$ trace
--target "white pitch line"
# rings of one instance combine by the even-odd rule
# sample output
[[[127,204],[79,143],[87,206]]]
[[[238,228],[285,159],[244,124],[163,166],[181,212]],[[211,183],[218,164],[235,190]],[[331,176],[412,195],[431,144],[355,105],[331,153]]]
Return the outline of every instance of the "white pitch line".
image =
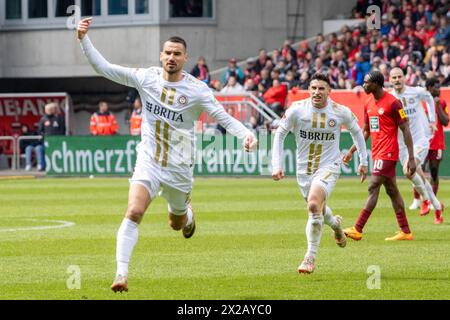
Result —
[[[24,227],[13,228],[7,229],[1,229],[0,227],[0,232],[11,232],[18,231],[35,230],[39,230],[54,229],[70,227],[74,226],[76,224],[73,222],[60,220],[56,220],[36,219],[19,219],[21,220],[34,221],[38,221],[55,223],[59,223],[58,225],[44,226]]]

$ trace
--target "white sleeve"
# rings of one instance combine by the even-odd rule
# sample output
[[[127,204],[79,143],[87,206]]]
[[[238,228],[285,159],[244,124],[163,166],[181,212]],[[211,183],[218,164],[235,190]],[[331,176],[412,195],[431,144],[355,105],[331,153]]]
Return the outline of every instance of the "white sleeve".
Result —
[[[272,170],[283,170],[284,165],[283,160],[283,151],[284,141],[287,135],[293,128],[293,122],[294,114],[292,106],[286,111],[285,116],[281,119],[278,127],[275,133],[273,141],[272,150]]]
[[[220,125],[225,128],[227,132],[239,138],[239,139],[243,139],[248,135],[253,133],[249,130],[239,121],[230,115],[225,111],[223,106],[219,103],[212,93],[212,91],[204,96],[204,102],[202,106],[205,112],[212,117],[217,120]]]
[[[359,156],[359,160],[361,165],[368,166],[367,151],[365,140],[361,129],[358,124],[356,116],[354,115],[352,111],[348,109],[345,115],[344,120],[344,124],[347,129],[350,133],[353,141],[357,149]]]
[[[428,113],[428,119],[430,123],[435,123],[436,121],[436,114],[435,103],[433,98],[431,94],[426,89],[422,88],[418,88],[420,99],[426,102]]]
[[[93,68],[98,74],[103,76],[115,82],[128,86],[137,88],[141,85],[139,79],[144,71],[144,69],[130,68],[125,67],[109,63],[98,51],[93,45],[88,36],[86,34],[80,42],[81,47],[83,52],[87,58],[89,62]]]

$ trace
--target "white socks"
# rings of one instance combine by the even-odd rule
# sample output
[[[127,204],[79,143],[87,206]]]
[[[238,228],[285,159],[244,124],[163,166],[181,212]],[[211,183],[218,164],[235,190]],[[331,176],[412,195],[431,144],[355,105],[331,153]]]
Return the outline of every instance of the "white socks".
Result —
[[[190,207],[188,207],[187,210],[186,215],[187,213],[187,219],[186,226],[187,226],[191,224],[193,220],[193,213]]]
[[[436,197],[433,191],[431,184],[426,180],[424,181],[421,176],[417,173],[415,173],[411,180],[413,183],[413,185],[417,192],[422,196],[424,200],[431,200],[432,204],[435,209],[439,210],[441,209],[441,205],[439,201]]]
[[[118,231],[117,236],[116,258],[117,262],[117,275],[128,276],[128,267],[133,249],[138,239],[138,224],[127,218],[124,218]]]
[[[322,233],[322,229],[324,221],[323,215],[313,215],[310,211],[309,218],[306,225],[306,234],[308,245],[307,252],[305,256],[311,256],[315,258],[317,254],[318,246],[319,246]]]
[[[332,211],[330,207],[326,206],[325,212],[324,215],[324,223],[331,227],[334,230],[336,226],[337,221],[336,220],[332,213]]]
[[[415,173],[411,179],[413,186],[417,192],[421,195],[424,200],[429,200],[430,198],[427,190],[426,190],[424,182],[421,176],[417,173]]]
[[[441,210],[441,204],[434,193],[431,185],[427,179],[424,184],[427,192],[435,210]]]

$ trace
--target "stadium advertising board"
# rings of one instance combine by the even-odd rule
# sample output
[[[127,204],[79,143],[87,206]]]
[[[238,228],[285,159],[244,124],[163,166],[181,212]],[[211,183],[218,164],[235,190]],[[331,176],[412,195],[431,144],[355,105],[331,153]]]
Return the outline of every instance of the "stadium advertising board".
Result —
[[[60,112],[66,116],[69,105],[67,93],[16,93],[14,94],[0,94],[0,136],[10,136],[22,134],[21,129],[21,125],[27,125],[30,131],[37,129],[37,125],[40,119],[44,114],[44,106],[49,103],[56,102],[60,107]],[[66,119],[66,128],[68,127],[67,118]]]
[[[138,138],[130,136],[89,137],[83,136],[53,136],[46,138],[46,154],[47,174],[55,176],[124,175],[131,176],[136,159],[136,147],[139,142]],[[258,150],[252,153],[247,153],[242,149],[240,141],[230,136],[206,136],[199,134],[196,141],[196,160],[194,170],[196,176],[222,176],[226,175],[239,176],[271,176],[270,158],[272,136],[258,135],[259,143]],[[284,155],[286,175],[295,175],[295,143],[293,135],[288,135],[285,141],[284,150]],[[354,176],[359,163],[356,154],[348,167],[343,165],[341,171],[343,176]],[[344,153],[353,144],[349,132],[343,132],[341,136],[341,149]],[[444,162],[441,166],[441,176],[450,176],[450,160],[448,156],[444,156]],[[450,142],[450,134],[446,132],[445,138],[448,146]],[[401,175],[400,167],[398,165],[397,172]],[[369,171],[373,169],[370,164]]]

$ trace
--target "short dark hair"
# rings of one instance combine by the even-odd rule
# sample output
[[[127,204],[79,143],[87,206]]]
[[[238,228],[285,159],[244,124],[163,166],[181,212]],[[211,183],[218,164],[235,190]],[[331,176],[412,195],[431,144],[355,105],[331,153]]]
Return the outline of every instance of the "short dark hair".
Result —
[[[177,36],[173,36],[169,38],[166,42],[169,42],[180,43],[184,46],[185,50],[187,50],[187,46],[186,41],[182,38]]]
[[[428,78],[426,81],[425,85],[426,89],[430,89],[428,88],[433,87],[438,83],[439,83],[439,80],[437,78],[433,77],[432,78]]]
[[[385,81],[383,74],[379,71],[375,70],[368,73],[369,79],[369,81],[374,83],[382,87],[384,86],[384,79]]]
[[[331,86],[330,81],[328,77],[324,74],[320,73],[315,73],[311,78],[309,83],[310,83],[314,80],[318,80],[326,82],[331,88]]]

